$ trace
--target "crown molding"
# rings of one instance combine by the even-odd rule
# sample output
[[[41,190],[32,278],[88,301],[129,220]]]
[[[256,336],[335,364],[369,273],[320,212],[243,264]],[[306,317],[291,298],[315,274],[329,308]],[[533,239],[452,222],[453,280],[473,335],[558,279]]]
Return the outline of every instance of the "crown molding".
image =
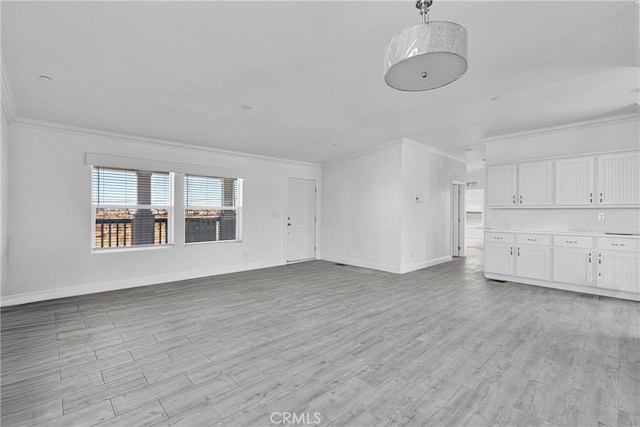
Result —
[[[357,158],[381,151],[391,147],[404,144],[408,144],[418,149],[452,159],[466,164],[466,161],[447,152],[427,144],[407,138],[403,137],[398,139],[393,140],[370,147],[355,151],[340,157],[322,162],[327,165],[337,163]]]
[[[302,161],[268,156],[236,151],[220,149],[181,142],[177,142],[161,139],[136,136],[70,125],[20,117],[15,119],[11,124],[18,127],[30,128],[55,132],[78,135],[111,140],[122,142],[127,141],[144,145],[161,146],[173,148],[233,156],[238,157],[274,161],[291,164],[317,167],[321,165],[315,163]]]
[[[423,151],[429,152],[435,154],[455,160],[466,164],[468,162],[461,158],[440,149],[432,146],[428,144],[424,143],[408,138],[402,138],[403,142],[413,146]]]
[[[6,63],[3,52],[0,51],[0,74],[2,75],[1,88],[1,103],[3,111],[8,122],[11,123],[17,118],[17,111],[15,101],[13,95],[12,89],[9,83],[8,73],[5,65]]]
[[[508,133],[491,137],[481,138],[480,143],[490,143],[507,139],[521,138],[526,137],[554,133],[566,130],[584,129],[589,128],[628,122],[639,120],[640,116],[636,113],[629,113],[620,115],[580,121],[559,125],[518,132]]]
[[[351,152],[342,156],[327,160],[322,163],[324,165],[329,165],[346,161],[354,159],[378,152],[391,147],[402,144],[402,138],[381,143],[374,146],[361,149]]]

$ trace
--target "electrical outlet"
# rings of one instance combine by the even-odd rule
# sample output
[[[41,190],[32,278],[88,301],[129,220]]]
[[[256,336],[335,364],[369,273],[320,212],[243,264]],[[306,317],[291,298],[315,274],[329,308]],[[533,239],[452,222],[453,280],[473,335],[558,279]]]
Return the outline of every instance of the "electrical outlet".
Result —
[[[603,212],[599,213],[598,214],[598,220],[600,221],[604,221],[605,219],[605,213]]]

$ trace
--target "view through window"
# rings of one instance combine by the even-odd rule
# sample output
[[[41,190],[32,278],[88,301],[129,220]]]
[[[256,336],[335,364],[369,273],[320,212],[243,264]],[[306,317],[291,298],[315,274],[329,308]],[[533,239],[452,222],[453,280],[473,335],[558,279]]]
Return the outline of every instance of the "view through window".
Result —
[[[240,231],[238,225],[240,202],[241,180],[237,178],[211,177],[192,175],[185,175],[184,185],[185,205],[185,243],[238,240]]]
[[[94,213],[94,248],[111,248],[156,245],[163,245],[171,243],[170,218],[172,211],[172,178],[171,173],[94,167],[92,178],[92,201]]]

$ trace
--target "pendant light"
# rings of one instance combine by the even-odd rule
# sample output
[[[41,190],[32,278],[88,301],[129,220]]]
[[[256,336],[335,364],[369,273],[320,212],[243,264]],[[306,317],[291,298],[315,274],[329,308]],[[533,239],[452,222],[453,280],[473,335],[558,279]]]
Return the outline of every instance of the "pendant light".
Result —
[[[467,56],[467,33],[464,27],[452,22],[442,21],[429,21],[429,8],[434,0],[417,0],[416,5],[422,17],[422,24],[403,30],[388,43],[385,54],[384,73],[385,82],[392,88],[404,91],[422,91],[434,89],[450,84],[458,79],[466,72],[468,67]]]

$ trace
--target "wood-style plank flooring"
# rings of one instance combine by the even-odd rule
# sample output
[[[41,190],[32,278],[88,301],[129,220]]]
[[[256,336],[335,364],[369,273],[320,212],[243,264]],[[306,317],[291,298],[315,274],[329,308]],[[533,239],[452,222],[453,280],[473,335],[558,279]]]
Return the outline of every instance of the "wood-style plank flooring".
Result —
[[[639,303],[483,279],[480,250],[473,256],[401,276],[320,261],[25,305],[2,310],[1,426],[36,425],[65,426],[117,425],[126,426],[175,425],[284,425],[280,413],[289,412],[312,423],[319,419],[322,425],[569,425],[580,426],[640,424],[640,307]]]

